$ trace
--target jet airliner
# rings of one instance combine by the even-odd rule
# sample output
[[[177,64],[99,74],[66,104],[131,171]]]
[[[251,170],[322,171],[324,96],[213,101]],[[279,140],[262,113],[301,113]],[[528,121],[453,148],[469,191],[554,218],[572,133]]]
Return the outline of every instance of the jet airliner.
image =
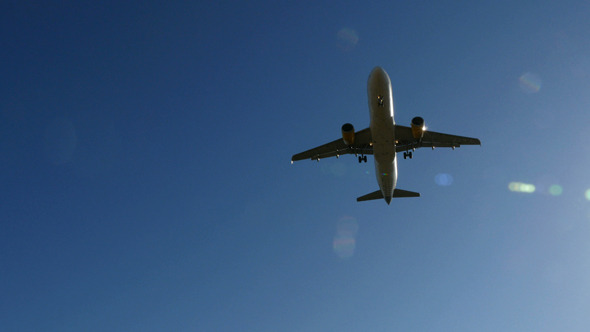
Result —
[[[315,160],[347,154],[355,154],[358,158],[359,163],[367,161],[367,155],[374,155],[375,172],[379,190],[357,198],[357,201],[384,199],[389,205],[393,197],[420,197],[419,193],[396,188],[397,180],[397,152],[403,152],[403,157],[412,159],[415,149],[423,147],[449,147],[453,149],[462,145],[481,145],[480,139],[439,133],[426,130],[424,118],[417,116],[412,119],[410,127],[395,124],[391,81],[386,71],[380,67],[375,67],[370,74],[367,85],[370,116],[370,127],[365,129],[355,132],[353,125],[346,122],[341,129],[342,138],[333,141],[312,149],[293,155],[292,162],[307,159]]]

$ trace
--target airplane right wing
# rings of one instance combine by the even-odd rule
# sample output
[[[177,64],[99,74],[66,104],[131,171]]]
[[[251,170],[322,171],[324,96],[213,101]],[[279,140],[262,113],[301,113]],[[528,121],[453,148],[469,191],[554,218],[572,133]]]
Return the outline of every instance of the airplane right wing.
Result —
[[[317,160],[330,157],[339,156],[345,154],[354,154],[369,155],[373,154],[373,149],[371,145],[372,139],[370,128],[367,128],[355,133],[354,144],[350,145],[351,146],[345,144],[342,138],[337,139],[333,141],[312,149],[296,154],[292,156],[292,161],[304,160],[305,159]]]
[[[395,125],[395,132],[397,144],[396,147],[396,152],[406,151],[411,149],[423,147],[429,147],[433,148],[438,147],[449,147],[454,148],[463,145],[482,145],[479,139],[435,132],[426,130],[424,131],[422,139],[415,139],[412,134],[412,129],[409,127],[399,125]]]

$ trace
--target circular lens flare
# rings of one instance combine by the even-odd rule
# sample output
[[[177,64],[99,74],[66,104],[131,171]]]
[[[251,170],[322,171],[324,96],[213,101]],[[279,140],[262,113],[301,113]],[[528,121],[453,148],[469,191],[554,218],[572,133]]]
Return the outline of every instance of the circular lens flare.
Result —
[[[532,94],[532,93],[536,93],[540,91],[542,84],[542,82],[538,75],[528,72],[519,77],[519,84],[521,88],[524,92]]]
[[[343,50],[348,51],[349,51],[356,47],[357,43],[358,43],[359,39],[358,33],[353,29],[347,28],[343,28],[338,31],[337,36],[338,41],[339,45]]]
[[[536,188],[533,184],[529,184],[520,182],[510,182],[508,186],[509,190],[514,192],[529,193],[534,193],[536,189]]]
[[[356,246],[356,234],[358,230],[358,224],[355,218],[348,216],[344,216],[338,222],[336,235],[334,236],[333,243],[333,249],[336,254],[342,259],[349,258],[353,256]]]
[[[563,188],[561,186],[557,185],[551,185],[549,189],[549,193],[554,196],[558,196],[562,194],[563,190]]]
[[[440,173],[435,176],[435,183],[440,186],[448,186],[452,184],[453,182],[453,178],[450,174],[444,173]]]

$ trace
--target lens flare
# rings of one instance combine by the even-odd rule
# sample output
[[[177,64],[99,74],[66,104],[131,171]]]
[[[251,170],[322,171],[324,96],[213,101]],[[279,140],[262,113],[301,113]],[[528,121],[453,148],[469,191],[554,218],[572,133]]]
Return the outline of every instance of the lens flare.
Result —
[[[588,189],[587,191],[586,189],[585,195],[586,199],[590,201],[590,189]]]
[[[343,259],[352,257],[354,253],[356,245],[355,239],[347,236],[337,234],[334,238],[333,243],[333,248],[335,252],[339,257]]]
[[[536,189],[534,185],[520,182],[510,182],[508,186],[509,190],[515,192],[530,193],[534,193]]]
[[[535,74],[528,72],[519,77],[519,84],[522,90],[527,93],[536,93],[540,91],[542,84],[542,82],[540,78]]]
[[[338,222],[336,235],[334,236],[333,243],[333,249],[336,254],[342,259],[349,258],[353,256],[356,246],[356,234],[358,230],[358,224],[355,218],[348,216],[344,216]]]
[[[557,185],[553,185],[549,187],[549,193],[554,196],[558,196],[562,194],[563,190],[563,188],[561,186]]]
[[[440,173],[435,176],[435,183],[440,186],[448,186],[452,184],[453,182],[453,178],[450,174],[444,173]]]
[[[343,50],[348,51],[352,50],[357,44],[359,40],[359,38],[358,34],[355,30],[348,28],[343,28],[338,31],[337,36],[338,41],[340,46]]]

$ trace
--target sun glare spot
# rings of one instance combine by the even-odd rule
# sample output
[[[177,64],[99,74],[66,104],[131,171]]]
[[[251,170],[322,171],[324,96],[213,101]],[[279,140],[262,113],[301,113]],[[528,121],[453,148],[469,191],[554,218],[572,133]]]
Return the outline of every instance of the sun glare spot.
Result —
[[[585,195],[586,199],[590,201],[590,189],[588,189],[587,191],[586,189]]]
[[[530,193],[534,193],[536,189],[534,185],[520,182],[510,182],[508,186],[509,190],[515,192]]]

